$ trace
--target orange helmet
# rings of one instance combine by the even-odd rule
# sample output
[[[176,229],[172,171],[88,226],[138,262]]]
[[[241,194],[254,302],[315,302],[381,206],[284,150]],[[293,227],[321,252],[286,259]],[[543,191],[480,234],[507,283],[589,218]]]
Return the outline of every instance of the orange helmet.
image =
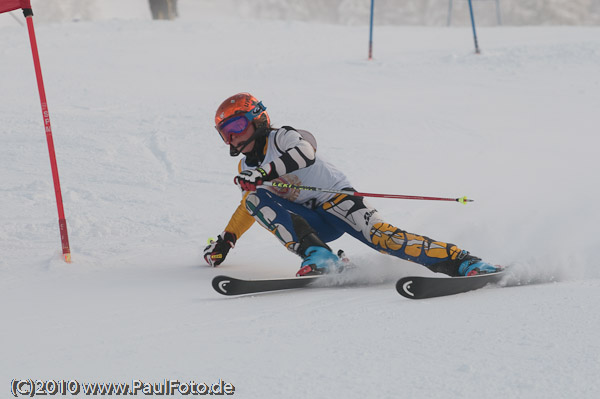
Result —
[[[219,131],[219,126],[224,121],[238,114],[245,114],[251,111],[253,111],[260,102],[253,96],[249,93],[245,93],[236,94],[226,99],[218,108],[215,117],[215,125]],[[266,111],[266,108],[261,106],[259,113],[255,115],[253,121],[257,129],[262,128],[268,128],[270,125],[270,119]]]

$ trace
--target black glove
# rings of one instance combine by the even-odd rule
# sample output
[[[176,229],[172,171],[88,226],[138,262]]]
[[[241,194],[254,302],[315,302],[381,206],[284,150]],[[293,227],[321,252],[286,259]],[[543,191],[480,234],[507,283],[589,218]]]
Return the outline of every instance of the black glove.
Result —
[[[234,247],[237,239],[234,233],[226,232],[222,232],[218,237],[216,241],[212,240],[208,246],[204,250],[204,258],[210,266],[215,267],[221,264],[225,259],[230,249]]]
[[[242,191],[256,191],[257,187],[262,184],[267,174],[264,169],[260,168],[256,169],[248,170],[243,171],[234,178],[234,183],[239,186]]]

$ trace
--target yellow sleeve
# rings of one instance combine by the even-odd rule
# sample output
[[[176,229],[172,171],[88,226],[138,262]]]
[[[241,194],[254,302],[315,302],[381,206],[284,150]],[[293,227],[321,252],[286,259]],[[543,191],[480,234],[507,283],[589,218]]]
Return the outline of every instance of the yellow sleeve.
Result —
[[[245,206],[246,193],[240,204],[232,216],[228,224],[225,229],[225,231],[235,234],[236,238],[239,239],[252,225],[256,220],[250,215]]]
[[[249,193],[247,191],[243,196],[242,200],[240,204],[235,211],[225,229],[225,231],[235,234],[237,240],[254,224],[255,220],[250,214],[247,210],[245,204],[246,199]],[[242,169],[242,161],[240,161],[238,165],[238,173],[240,173]]]

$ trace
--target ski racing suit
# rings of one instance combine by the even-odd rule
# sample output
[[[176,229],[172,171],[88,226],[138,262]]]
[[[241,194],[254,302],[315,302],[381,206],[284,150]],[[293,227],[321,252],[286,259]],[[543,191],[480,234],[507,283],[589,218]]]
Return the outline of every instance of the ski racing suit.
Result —
[[[360,197],[322,192],[265,186],[254,192],[244,192],[242,200],[225,229],[239,238],[255,221],[273,234],[289,250],[303,257],[304,251],[302,240],[309,232],[315,233],[325,243],[333,241],[346,233],[380,252],[423,265],[436,272],[442,272],[453,276],[458,275],[458,266],[469,252],[460,250],[456,245],[434,240],[424,236],[406,232],[384,221],[377,210]],[[310,132],[286,127],[270,130],[267,135],[256,141],[253,155],[245,154],[239,165],[238,172],[261,167],[270,171],[265,179],[289,184],[355,191],[346,176],[316,153],[316,141]]]

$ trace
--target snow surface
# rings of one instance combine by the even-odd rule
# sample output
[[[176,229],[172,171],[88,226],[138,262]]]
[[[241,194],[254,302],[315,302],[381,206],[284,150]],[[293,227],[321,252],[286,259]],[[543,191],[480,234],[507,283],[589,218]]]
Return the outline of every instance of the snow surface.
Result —
[[[37,31],[74,261],[66,265],[61,259],[55,200],[27,32],[16,24],[0,28],[0,168],[0,295],[1,341],[0,392],[7,396],[12,378],[127,382],[137,378],[151,383],[171,379],[213,382],[221,378],[235,385],[235,398],[597,398],[600,394],[598,227],[598,133],[600,101],[600,30],[593,27],[482,28],[478,31],[483,54],[474,55],[470,28],[384,27],[375,31],[375,61],[366,61],[368,28],[190,15],[173,22],[116,19],[96,22],[41,24]],[[490,261],[513,266],[512,280],[531,285],[489,289],[441,299],[409,301],[396,294],[393,283],[402,275],[432,275],[422,267],[377,253],[347,237],[333,243],[363,268],[364,285],[229,298],[214,293],[209,283],[217,273],[250,278],[293,276],[300,259],[283,249],[269,233],[254,225],[217,270],[206,267],[200,253],[207,239],[221,232],[239,201],[239,191],[232,183],[237,164],[213,129],[214,110],[226,96],[248,90],[263,100],[275,125],[287,124],[314,132],[322,154],[347,173],[359,191],[475,198],[472,204],[375,199],[371,201],[390,222],[406,230],[457,244]]]

